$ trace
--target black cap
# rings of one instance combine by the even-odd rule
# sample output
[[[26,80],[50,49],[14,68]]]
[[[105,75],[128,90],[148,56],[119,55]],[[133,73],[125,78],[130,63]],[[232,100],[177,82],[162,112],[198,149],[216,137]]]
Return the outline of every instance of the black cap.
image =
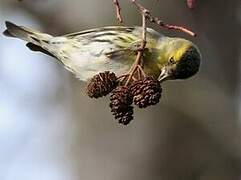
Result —
[[[184,53],[179,62],[176,66],[175,71],[173,71],[173,79],[185,79],[190,77],[194,75],[198,72],[200,66],[201,56],[199,52],[196,47],[192,46]]]

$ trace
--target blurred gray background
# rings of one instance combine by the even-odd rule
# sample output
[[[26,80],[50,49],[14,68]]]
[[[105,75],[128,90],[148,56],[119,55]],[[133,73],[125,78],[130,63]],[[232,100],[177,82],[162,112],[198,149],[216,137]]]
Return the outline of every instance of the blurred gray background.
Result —
[[[240,71],[241,49],[241,0],[198,0],[197,8],[192,11],[187,8],[185,0],[139,0],[157,16],[161,17],[165,22],[187,26],[199,34],[197,38],[189,37],[182,33],[166,31],[155,26],[150,26],[158,31],[170,36],[180,36],[194,41],[199,47],[203,56],[202,66],[199,75],[185,81],[166,82],[163,86],[163,96],[161,102],[156,106],[143,110],[135,109],[135,118],[128,127],[120,125],[113,119],[108,106],[108,99],[93,100],[88,98],[84,92],[84,84],[79,81],[52,58],[42,54],[29,51],[21,41],[0,36],[0,180],[124,180],[229,180],[240,180],[241,168],[241,89]],[[20,25],[28,26],[54,35],[58,35],[97,27],[117,24],[111,0],[24,0],[20,2],[16,0],[0,0],[0,32],[5,29],[4,21],[8,20]],[[123,16],[126,25],[140,25],[140,17],[131,3],[127,0],[121,0]]]

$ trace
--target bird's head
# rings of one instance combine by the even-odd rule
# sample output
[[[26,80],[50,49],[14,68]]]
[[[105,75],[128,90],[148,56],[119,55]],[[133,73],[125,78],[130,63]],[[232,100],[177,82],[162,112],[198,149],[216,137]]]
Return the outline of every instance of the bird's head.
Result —
[[[187,40],[179,38],[167,38],[161,42],[159,48],[162,49],[160,56],[159,63],[160,74],[159,79],[162,82],[166,80],[183,79],[189,78],[197,73],[200,67],[201,55],[197,47],[191,42]]]

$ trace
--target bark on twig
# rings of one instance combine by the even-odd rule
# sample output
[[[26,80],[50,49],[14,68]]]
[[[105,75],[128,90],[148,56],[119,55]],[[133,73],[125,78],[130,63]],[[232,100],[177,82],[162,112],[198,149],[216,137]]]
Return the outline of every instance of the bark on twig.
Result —
[[[154,23],[160,26],[161,27],[166,28],[170,30],[177,30],[188,34],[194,37],[195,35],[196,37],[196,34],[190,30],[184,27],[175,25],[167,24],[165,23],[157,17],[153,17],[150,12],[149,10],[148,10],[139,3],[136,2],[136,0],[130,0],[137,8],[140,12],[144,11],[148,12],[145,14],[147,14],[146,19],[150,21],[152,23]]]
[[[121,13],[121,8],[119,2],[119,0],[113,0],[114,6],[115,4],[116,14],[117,19],[121,24],[123,21]]]
[[[141,10],[142,18],[142,39],[140,48],[138,49],[138,53],[136,57],[135,61],[129,73],[129,76],[125,84],[127,86],[130,82],[135,72],[136,72],[139,68],[141,72],[145,72],[142,70],[141,63],[141,62],[145,48],[146,44],[146,22],[147,12],[144,8],[142,12]]]

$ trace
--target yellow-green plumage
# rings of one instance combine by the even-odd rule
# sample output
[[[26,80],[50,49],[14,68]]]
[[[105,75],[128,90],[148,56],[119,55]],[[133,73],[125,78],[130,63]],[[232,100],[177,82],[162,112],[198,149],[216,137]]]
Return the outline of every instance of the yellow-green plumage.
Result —
[[[137,50],[140,44],[140,39],[142,31],[142,27],[126,27],[118,26],[99,28],[56,37],[15,25],[9,22],[6,23],[7,29],[5,34],[22,39],[28,42],[28,47],[47,53],[55,57],[66,66],[65,67],[72,72],[81,80],[86,81],[94,75],[103,71],[110,71],[114,72],[118,75],[122,75],[128,71],[136,57]],[[187,40],[179,38],[173,38],[167,37],[149,28],[147,30],[147,43],[143,58],[144,72],[157,78],[165,67],[169,67],[169,71],[174,70],[181,61],[184,56],[190,47],[197,53],[190,53],[199,61],[195,61],[194,65],[190,65],[189,61],[193,60],[188,56],[189,60],[188,62],[190,67],[186,68],[182,62],[182,67],[185,67],[189,73],[179,71],[183,74],[183,79],[196,73],[200,63],[200,56],[199,52],[194,44]],[[192,66],[197,69],[192,72]]]

